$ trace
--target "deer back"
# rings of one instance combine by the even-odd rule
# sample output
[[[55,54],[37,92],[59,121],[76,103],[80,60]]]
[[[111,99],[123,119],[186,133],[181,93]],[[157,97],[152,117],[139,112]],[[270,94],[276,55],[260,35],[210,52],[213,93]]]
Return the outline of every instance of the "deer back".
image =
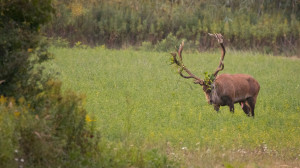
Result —
[[[214,104],[223,104],[222,99],[222,97],[227,97],[231,99],[234,103],[238,102],[243,101],[250,97],[256,97],[259,91],[260,87],[259,83],[251,76],[246,74],[222,74],[217,76],[213,84],[212,85],[212,89],[210,94],[210,98]]]

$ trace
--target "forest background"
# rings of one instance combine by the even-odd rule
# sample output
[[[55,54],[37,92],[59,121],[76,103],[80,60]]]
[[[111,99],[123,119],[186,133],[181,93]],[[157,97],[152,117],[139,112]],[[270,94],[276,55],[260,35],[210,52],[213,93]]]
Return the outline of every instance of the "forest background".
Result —
[[[169,36],[169,37],[188,40],[193,47],[200,51],[204,51],[211,47],[211,40],[207,34],[208,32],[215,33],[222,33],[226,40],[227,45],[234,49],[253,50],[257,50],[266,53],[293,55],[299,55],[300,15],[300,2],[297,0],[113,0],[109,1],[103,0],[54,0],[54,6],[56,13],[54,19],[48,26],[44,27],[43,31],[50,37],[66,39],[72,46],[79,42],[83,44],[94,46],[105,44],[108,48],[125,48],[132,45],[136,46],[143,45],[156,44]]]

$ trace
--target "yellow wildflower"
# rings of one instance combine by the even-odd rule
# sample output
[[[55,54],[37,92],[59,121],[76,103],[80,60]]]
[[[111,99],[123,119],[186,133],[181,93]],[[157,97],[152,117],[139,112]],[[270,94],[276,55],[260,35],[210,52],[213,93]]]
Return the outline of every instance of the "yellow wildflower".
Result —
[[[20,116],[20,112],[19,111],[15,111],[14,114],[15,117],[19,117]]]
[[[93,119],[89,116],[89,115],[86,115],[85,121],[88,122],[97,121]]]
[[[71,5],[71,11],[72,15],[76,17],[77,16],[79,16],[83,14],[84,9],[82,4],[80,3],[75,3]]]
[[[24,97],[22,97],[18,99],[18,102],[21,104],[23,104],[25,101]]]
[[[0,97],[0,102],[1,104],[5,104],[7,101],[7,99],[3,96]]]

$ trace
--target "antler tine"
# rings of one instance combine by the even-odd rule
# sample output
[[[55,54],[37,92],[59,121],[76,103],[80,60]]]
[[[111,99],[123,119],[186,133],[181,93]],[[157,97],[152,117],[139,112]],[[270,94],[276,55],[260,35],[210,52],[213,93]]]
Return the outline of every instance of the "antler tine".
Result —
[[[174,52],[170,53],[173,57],[174,63],[175,63],[179,66],[182,67],[183,66],[182,59],[182,54],[181,56],[184,44],[184,42],[183,40],[178,49],[178,51],[176,45],[175,48],[177,51],[177,53]],[[179,62],[176,57],[177,55],[178,53],[179,58]]]
[[[172,57],[173,55],[174,63],[176,63],[179,67],[178,71],[181,77],[186,78],[193,78],[195,79],[194,83],[197,84],[203,84],[203,80],[202,80],[190,72],[184,65],[182,59],[182,53],[184,45],[184,41],[183,40],[179,47],[178,51],[177,51],[179,58],[179,60],[177,60],[176,56],[177,54],[175,53],[171,53]],[[189,76],[187,76],[183,74],[183,69],[188,75],[189,73]]]
[[[219,43],[223,43],[223,36],[219,33],[220,34],[216,34],[217,38]]]
[[[212,34],[213,33],[208,33],[209,36],[216,37],[216,33]]]
[[[212,34],[208,33],[210,36],[214,36],[218,41],[219,45],[220,44],[222,51],[222,55],[220,60],[219,65],[214,74],[215,78],[217,76],[218,72],[224,69],[224,63],[223,63],[226,51],[224,46],[223,43],[223,36],[219,33]]]
[[[215,34],[208,33],[209,36],[215,37],[218,41],[219,43],[223,43],[223,36],[219,33],[213,33]]]
[[[178,50],[178,54],[181,62],[182,62],[182,55],[181,55],[183,50],[184,44],[184,40],[183,40],[180,45]]]
[[[222,64],[224,63],[220,64],[218,68],[216,70],[214,74],[215,78],[217,76],[218,72],[223,70],[224,68],[224,64]]]

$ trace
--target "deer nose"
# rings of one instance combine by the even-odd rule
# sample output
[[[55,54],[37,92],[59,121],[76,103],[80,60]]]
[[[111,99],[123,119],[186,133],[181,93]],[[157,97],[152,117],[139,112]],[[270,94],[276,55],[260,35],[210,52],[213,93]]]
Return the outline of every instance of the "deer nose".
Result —
[[[210,100],[210,104],[214,103],[212,102],[214,101]]]

